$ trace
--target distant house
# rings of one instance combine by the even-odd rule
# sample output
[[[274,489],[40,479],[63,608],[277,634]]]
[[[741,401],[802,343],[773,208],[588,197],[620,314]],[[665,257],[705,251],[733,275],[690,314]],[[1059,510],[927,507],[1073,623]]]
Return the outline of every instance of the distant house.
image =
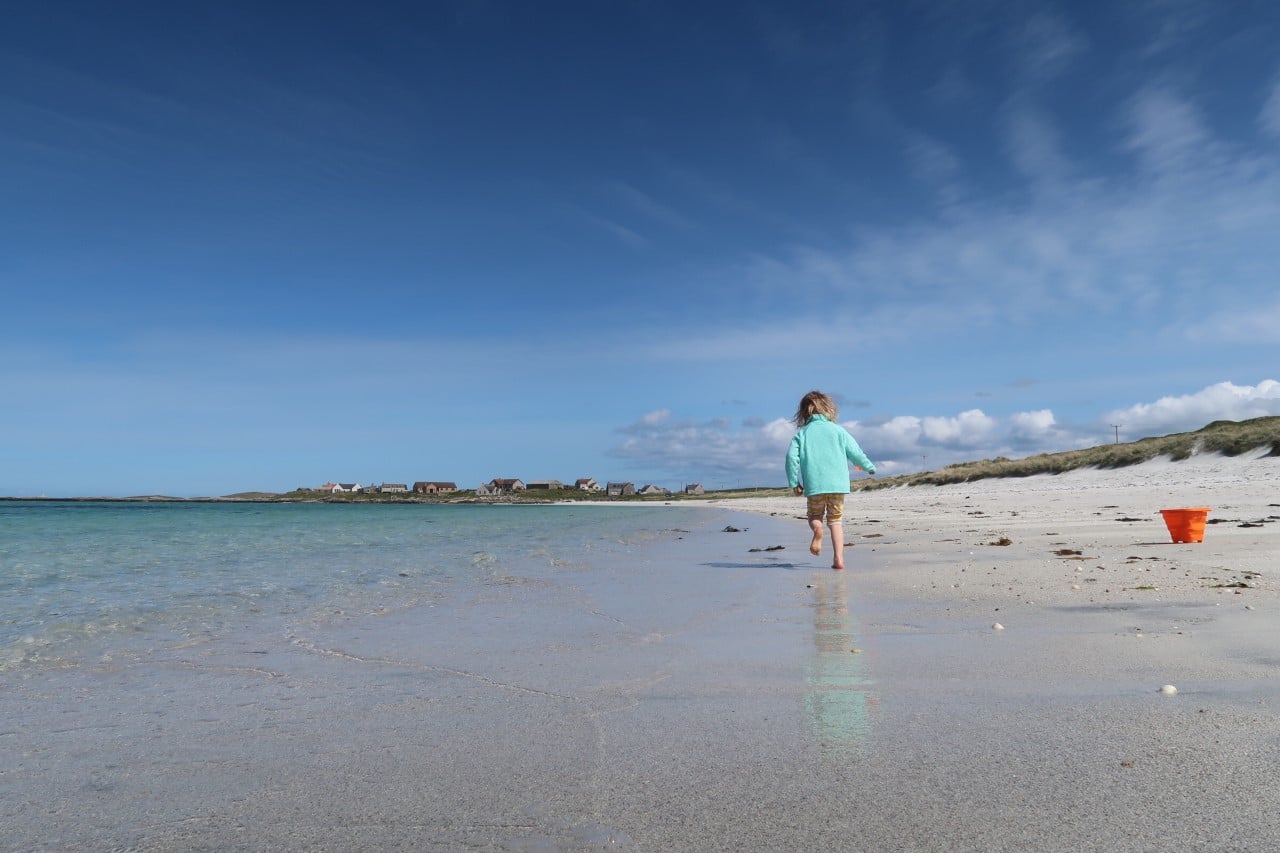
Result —
[[[334,492],[338,484],[331,482],[327,482],[318,488],[316,491],[327,492]]]
[[[402,483],[383,483],[379,488],[379,492],[384,494],[407,493],[408,491],[407,485]]]
[[[670,494],[667,490],[652,484],[647,484],[638,490],[637,494],[650,496],[653,495],[666,495]]]
[[[334,493],[355,493],[360,491],[363,487],[358,483],[338,483],[333,485],[331,491]]]
[[[689,495],[701,495],[705,494],[704,487],[700,484],[692,484],[686,485],[684,489],[684,494]]]
[[[527,485],[527,490],[559,490],[564,488],[564,484],[557,480],[548,480],[544,481],[530,481]]]
[[[607,484],[606,491],[608,496],[613,497],[635,495],[636,491],[634,484],[630,482],[611,482]]]
[[[488,484],[492,489],[492,494],[508,494],[526,490],[526,485],[521,479],[510,479],[496,478]]]
[[[585,491],[592,492],[600,492],[601,488],[597,481],[592,478],[579,478],[575,483],[575,488]]]
[[[490,482],[476,486],[475,493],[478,496],[490,496],[498,494],[498,493]]]
[[[427,494],[442,494],[451,493],[457,491],[457,486],[455,482],[435,481],[419,481],[414,483],[412,490],[414,494],[424,495]]]

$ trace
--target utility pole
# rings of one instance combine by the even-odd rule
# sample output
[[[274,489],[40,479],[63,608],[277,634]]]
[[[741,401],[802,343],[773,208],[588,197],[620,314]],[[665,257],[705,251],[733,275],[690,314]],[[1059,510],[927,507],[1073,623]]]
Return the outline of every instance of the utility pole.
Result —
[[[927,462],[927,457],[926,453],[921,455],[922,461],[922,472],[927,470],[926,460]]]
[[[1115,443],[1119,445],[1119,430],[1122,425],[1114,425],[1113,423],[1112,427],[1115,431]]]

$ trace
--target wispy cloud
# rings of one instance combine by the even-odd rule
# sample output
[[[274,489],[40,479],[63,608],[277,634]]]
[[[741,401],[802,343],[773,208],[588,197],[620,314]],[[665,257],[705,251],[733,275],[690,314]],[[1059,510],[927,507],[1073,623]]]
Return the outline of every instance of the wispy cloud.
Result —
[[[1259,116],[1259,122],[1262,129],[1273,137],[1280,139],[1280,74],[1272,84],[1265,100]]]
[[[696,229],[694,221],[669,205],[657,201],[649,194],[627,183],[618,181],[608,184],[605,189],[609,195],[615,198],[632,210],[641,214],[658,223],[684,231]]]
[[[1164,88],[1149,88],[1139,92],[1133,98],[1129,117],[1129,134],[1126,143],[1137,155],[1141,164],[1154,174],[1183,174],[1194,169],[1195,163],[1203,158],[1211,144],[1212,140],[1197,108],[1187,100]]]
[[[914,133],[909,135],[905,151],[909,171],[920,183],[936,192],[941,202],[945,204],[953,204],[963,199],[964,193],[960,180],[962,172],[960,160],[948,146],[927,134]]]
[[[962,70],[952,64],[944,69],[937,79],[927,91],[927,95],[938,104],[945,107],[952,107],[964,105],[977,96],[978,89]]]
[[[1058,77],[1088,46],[1088,39],[1063,17],[1043,7],[1023,19],[1015,26],[1012,35],[1013,47],[1021,72],[1037,82]]]
[[[664,473],[669,477],[685,480],[712,478],[720,485],[740,483],[745,477],[753,486],[773,483],[792,433],[791,423],[781,419],[749,426],[724,419],[697,421],[655,417],[650,414],[619,430],[623,438],[611,451],[611,455],[642,467]]]
[[[721,275],[744,284],[760,314],[783,313],[794,321],[747,322],[664,344],[667,356],[752,358],[761,341],[777,340],[807,326],[816,347],[839,339],[826,328],[857,329],[871,341],[927,335],[943,340],[969,339],[973,327],[1047,324],[1041,342],[1069,343],[1068,329],[1112,323],[1119,338],[1231,340],[1230,315],[1261,335],[1266,327],[1249,319],[1259,306],[1271,304],[1280,260],[1280,242],[1274,239],[1274,223],[1280,220],[1280,155],[1212,132],[1196,102],[1167,87],[1142,88],[1116,109],[1114,147],[1105,158],[1071,162],[1051,114],[1029,104],[1010,107],[1006,137],[1010,161],[1030,191],[988,196],[986,201],[944,206],[935,217],[902,224],[858,226],[845,244],[795,242],[775,251],[758,251]],[[955,199],[961,165],[947,146],[921,133],[909,147],[915,175]],[[1280,115],[1280,88],[1270,87],[1268,109]],[[1206,322],[1205,293],[1212,294],[1217,322]]]
[[[611,235],[619,241],[632,248],[644,248],[650,244],[650,240],[640,233],[608,217],[580,208],[575,207],[579,215],[593,226]]]
[[[1183,46],[1207,21],[1220,12],[1220,7],[1211,1],[1201,0],[1147,0],[1142,4],[1135,4],[1133,13],[1154,26],[1142,52],[1149,57],[1155,57]]]
[[[1033,184],[1062,181],[1070,176],[1071,166],[1062,151],[1058,133],[1045,113],[1025,103],[1020,103],[1010,106],[1006,118],[1007,129],[1006,143],[1011,161],[1020,174]]]

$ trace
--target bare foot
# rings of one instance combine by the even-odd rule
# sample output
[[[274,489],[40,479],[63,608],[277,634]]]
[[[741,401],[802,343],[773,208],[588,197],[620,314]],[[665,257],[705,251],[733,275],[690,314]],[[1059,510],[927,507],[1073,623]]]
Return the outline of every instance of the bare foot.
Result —
[[[822,532],[820,528],[814,531],[812,540],[808,550],[815,556],[821,553],[822,537]]]
[[[834,564],[833,563],[832,568],[832,569],[837,571],[842,570],[845,568],[843,564],[838,565]]]

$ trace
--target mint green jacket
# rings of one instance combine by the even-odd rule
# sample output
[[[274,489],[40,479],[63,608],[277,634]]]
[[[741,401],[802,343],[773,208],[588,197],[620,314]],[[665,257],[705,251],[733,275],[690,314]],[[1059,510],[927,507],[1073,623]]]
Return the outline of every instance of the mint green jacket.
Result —
[[[815,414],[794,436],[786,457],[787,482],[792,489],[803,483],[805,495],[848,493],[850,489],[850,473],[847,463],[851,462],[873,475],[877,469],[847,430],[820,414]]]

